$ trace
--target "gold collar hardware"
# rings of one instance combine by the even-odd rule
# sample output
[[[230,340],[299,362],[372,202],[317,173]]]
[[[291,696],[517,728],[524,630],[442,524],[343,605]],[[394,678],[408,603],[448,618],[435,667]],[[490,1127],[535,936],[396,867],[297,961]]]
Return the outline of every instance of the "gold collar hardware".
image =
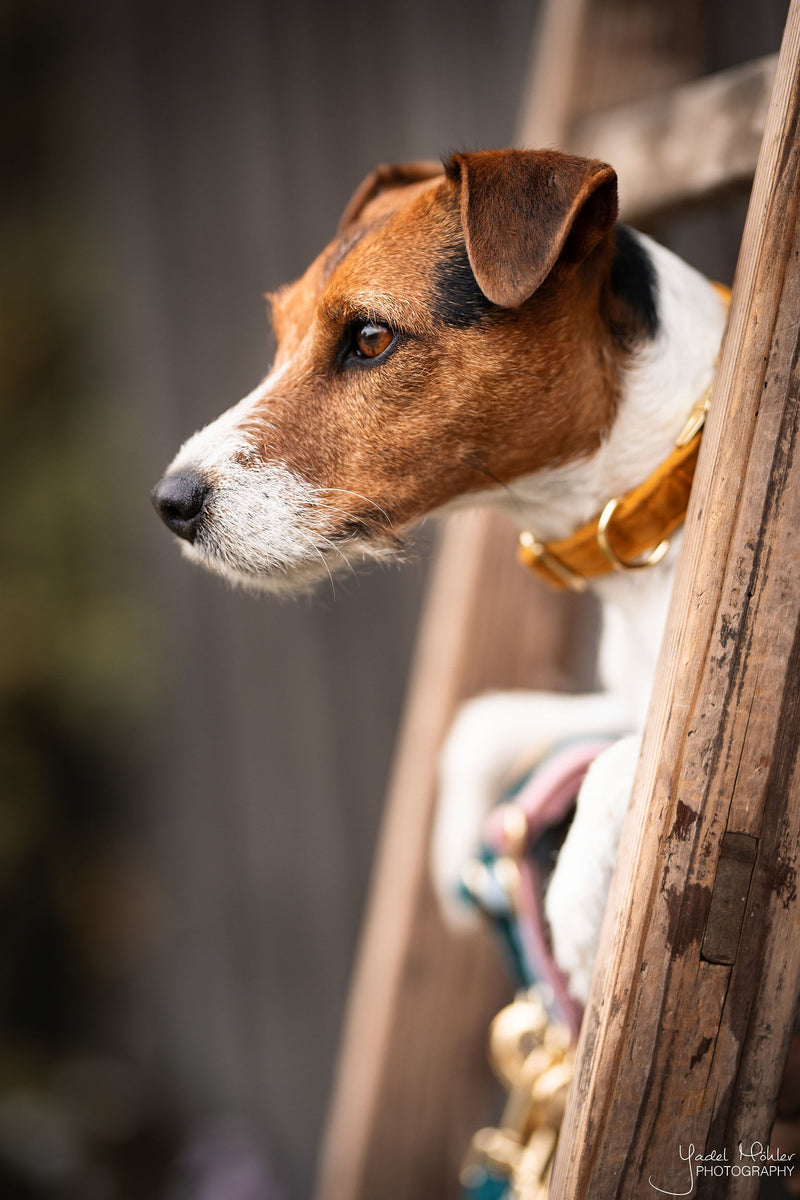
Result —
[[[685,424],[675,443],[677,448],[682,448],[688,445],[704,426],[709,406],[713,380],[693,407]],[[719,359],[715,364],[715,376]]]
[[[534,561],[538,563],[559,582],[556,586],[560,585],[576,592],[583,592],[588,586],[585,578],[570,568],[547,550],[546,546],[539,542],[531,532],[525,531],[519,535],[519,557],[524,565],[532,566]]]
[[[514,1002],[495,1017],[490,1033],[490,1058],[495,1073],[508,1090],[508,1098],[498,1127],[479,1130],[474,1136],[460,1177],[464,1187],[481,1187],[487,1175],[506,1180],[517,1200],[547,1200],[549,1177],[574,1067],[575,1051],[570,1030],[549,1018],[539,990],[535,987],[518,995]]]
[[[521,563],[554,588],[584,591],[589,579],[617,572],[632,571],[654,566],[663,559],[670,546],[670,536],[684,521],[696,464],[702,429],[701,421],[689,443],[676,447],[667,459],[638,487],[607,502],[600,514],[566,538],[543,544],[528,530],[520,535],[517,556]]]
[[[670,538],[665,538],[644,558],[637,561],[623,561],[616,553],[611,546],[608,535],[608,526],[620,502],[620,497],[609,500],[598,519],[596,536],[599,547],[615,571],[632,571],[656,565],[662,560],[669,549],[671,542]]]

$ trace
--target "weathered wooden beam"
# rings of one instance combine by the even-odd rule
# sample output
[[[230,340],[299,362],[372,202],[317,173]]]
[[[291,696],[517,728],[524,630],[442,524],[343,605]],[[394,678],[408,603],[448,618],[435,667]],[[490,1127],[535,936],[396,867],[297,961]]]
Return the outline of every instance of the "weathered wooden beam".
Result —
[[[800,0],[792,0],[734,287],[729,327],[691,503],[676,584],[640,764],[580,1043],[577,1071],[554,1170],[550,1196],[563,1200],[643,1196],[654,1186],[677,1193],[689,1188],[689,1171],[679,1152],[726,1153],[729,1168],[751,1163],[739,1153],[768,1138],[800,986],[800,763],[800,401]],[[702,1197],[752,1197],[760,1180],[723,1172],[700,1180]]]
[[[569,118],[573,108],[577,72],[584,38],[587,15],[592,6],[592,0],[547,0],[541,10],[528,77],[521,100],[516,133],[516,144],[532,147],[563,146]]]
[[[583,116],[570,127],[567,141],[574,152],[604,159],[614,165],[620,180],[621,209],[626,219],[638,221],[675,206],[706,199],[726,188],[751,181],[759,152],[777,57],[768,56],[672,89],[659,95],[605,112]]]

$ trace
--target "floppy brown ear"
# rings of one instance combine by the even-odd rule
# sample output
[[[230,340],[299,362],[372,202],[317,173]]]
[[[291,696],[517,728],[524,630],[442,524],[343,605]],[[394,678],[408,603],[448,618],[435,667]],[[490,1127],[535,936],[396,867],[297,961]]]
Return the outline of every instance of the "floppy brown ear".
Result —
[[[462,223],[469,261],[480,289],[492,303],[510,308],[527,300],[550,273],[559,257],[575,263],[585,258],[609,230],[617,217],[616,173],[606,163],[551,151],[504,150],[453,155],[444,168],[448,177],[459,185]]]
[[[443,168],[441,162],[421,160],[408,163],[391,165],[384,164],[379,166],[363,180],[349,201],[342,215],[339,225],[340,230],[355,220],[368,202],[387,189],[423,181],[442,174]]]

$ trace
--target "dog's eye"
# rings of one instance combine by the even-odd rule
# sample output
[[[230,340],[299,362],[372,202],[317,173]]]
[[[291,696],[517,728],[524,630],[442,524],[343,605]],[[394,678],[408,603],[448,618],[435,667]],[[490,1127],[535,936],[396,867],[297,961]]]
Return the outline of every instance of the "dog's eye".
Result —
[[[356,355],[363,358],[374,359],[388,349],[394,340],[394,333],[390,328],[383,324],[368,322],[355,327],[353,344]]]

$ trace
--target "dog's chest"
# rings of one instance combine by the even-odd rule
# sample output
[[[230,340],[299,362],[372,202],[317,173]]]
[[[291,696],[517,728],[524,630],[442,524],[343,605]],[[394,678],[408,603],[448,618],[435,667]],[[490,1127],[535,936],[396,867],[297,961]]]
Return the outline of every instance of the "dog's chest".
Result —
[[[601,604],[602,626],[598,657],[598,670],[601,686],[624,700],[630,711],[630,728],[641,729],[647,708],[666,619],[680,536],[675,534],[669,553],[658,566],[637,572],[610,576],[597,584],[596,589]]]

